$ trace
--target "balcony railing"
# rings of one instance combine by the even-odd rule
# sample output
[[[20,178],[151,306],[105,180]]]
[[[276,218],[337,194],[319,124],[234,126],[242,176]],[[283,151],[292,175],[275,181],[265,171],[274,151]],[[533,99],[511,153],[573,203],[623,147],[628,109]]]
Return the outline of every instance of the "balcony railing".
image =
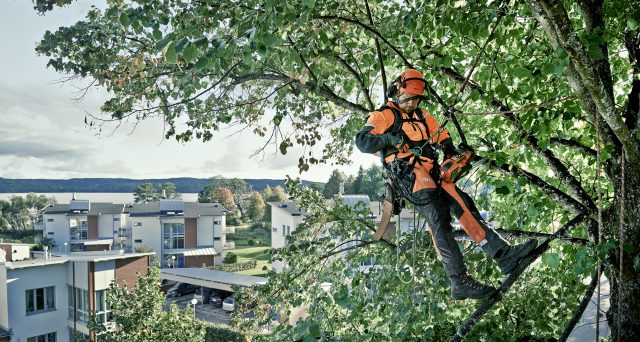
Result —
[[[231,234],[235,233],[235,227],[229,227],[227,226],[223,228],[222,231],[223,234]]]

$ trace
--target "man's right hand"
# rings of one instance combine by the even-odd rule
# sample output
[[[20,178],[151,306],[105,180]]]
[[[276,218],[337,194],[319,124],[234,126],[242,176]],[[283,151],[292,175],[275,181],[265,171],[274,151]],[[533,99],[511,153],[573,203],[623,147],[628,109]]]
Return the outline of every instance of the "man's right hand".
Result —
[[[396,146],[401,143],[403,139],[402,135],[395,133],[394,133],[388,132],[390,133],[385,133],[381,135],[382,138],[385,143],[385,146]]]

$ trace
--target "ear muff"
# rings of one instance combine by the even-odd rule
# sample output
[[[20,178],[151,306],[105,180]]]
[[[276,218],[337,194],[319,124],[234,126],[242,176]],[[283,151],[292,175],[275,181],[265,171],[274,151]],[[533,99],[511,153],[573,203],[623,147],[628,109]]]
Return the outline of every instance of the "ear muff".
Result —
[[[399,95],[399,90],[400,92],[399,86],[400,76],[399,76],[388,86],[386,90],[386,94],[387,98],[394,98]]]

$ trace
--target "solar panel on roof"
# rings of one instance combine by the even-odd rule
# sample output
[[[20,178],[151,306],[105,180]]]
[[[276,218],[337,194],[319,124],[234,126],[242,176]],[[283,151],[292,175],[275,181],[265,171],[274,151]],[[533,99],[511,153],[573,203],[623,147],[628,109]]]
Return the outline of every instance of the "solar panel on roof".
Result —
[[[176,212],[183,212],[184,210],[184,204],[183,200],[169,199],[161,199],[160,202],[160,211],[163,212],[167,212],[171,211]]]
[[[90,209],[90,204],[89,200],[70,200],[69,205],[69,210],[74,211],[74,210],[87,211]]]

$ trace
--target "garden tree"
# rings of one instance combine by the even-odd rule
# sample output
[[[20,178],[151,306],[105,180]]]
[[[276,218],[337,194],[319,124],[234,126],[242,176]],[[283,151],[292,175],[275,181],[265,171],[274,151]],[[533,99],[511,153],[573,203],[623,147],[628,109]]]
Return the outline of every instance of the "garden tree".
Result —
[[[127,286],[115,286],[114,282],[107,290],[105,300],[111,311],[111,325],[103,325],[93,313],[87,325],[90,331],[96,334],[97,340],[107,342],[114,341],[205,341],[205,328],[202,321],[193,319],[193,310],[188,304],[185,310],[179,310],[175,303],[168,311],[164,311],[165,296],[159,289],[160,282],[159,271],[158,267],[151,267],[146,277],[138,277],[133,290],[128,290]]]
[[[640,7],[623,0],[511,0],[488,2],[443,0],[431,1],[299,1],[248,0],[236,2],[163,2],[139,0],[109,2],[106,10],[92,9],[85,20],[46,34],[36,50],[49,58],[48,66],[107,89],[112,97],[101,106],[105,116],[91,117],[90,127],[99,127],[106,122],[160,117],[167,123],[166,137],[209,140],[218,128],[240,124],[277,145],[283,154],[296,143],[305,149],[298,163],[301,171],[318,162],[346,163],[353,149],[352,139],[363,124],[367,113],[380,105],[384,88],[403,68],[414,67],[426,75],[428,99],[423,106],[438,118],[460,96],[455,107],[468,140],[485,162],[476,170],[474,181],[492,186],[495,190],[481,205],[489,211],[516,203],[527,211],[525,216],[515,210],[499,210],[493,219],[506,230],[516,223],[530,232],[547,233],[576,217],[582,223],[568,233],[574,238],[588,239],[588,244],[552,244],[542,263],[526,273],[494,309],[487,312],[470,333],[473,339],[551,338],[562,333],[586,288],[580,281],[605,259],[605,273],[611,281],[611,306],[606,315],[614,340],[639,340],[640,329],[640,273],[636,270],[640,251],[640,181],[633,173],[640,165],[638,137],[640,80]],[[474,303],[448,303],[442,272],[424,235],[409,238],[422,246],[416,257],[394,252],[389,243],[360,238],[344,258],[323,258],[340,249],[338,240],[367,230],[346,207],[322,210],[321,202],[314,202],[308,210],[317,215],[290,237],[293,242],[281,251],[290,262],[291,272],[272,276],[267,286],[277,294],[270,299],[289,307],[309,302],[309,317],[296,327],[280,326],[273,335],[286,336],[316,335],[389,339],[412,339],[453,334],[461,318],[470,312]],[[382,266],[366,278],[349,267],[374,254]],[[72,0],[36,0],[36,7],[41,13]],[[482,276],[495,280],[495,271],[488,263],[472,260]],[[402,264],[416,259],[415,279],[407,283]],[[330,291],[320,290],[317,281],[333,282]],[[326,231],[327,219],[338,222]]]
[[[228,179],[221,176],[217,176],[210,178],[207,184],[203,190],[199,194],[199,200],[201,197],[206,198],[211,196],[211,192],[216,188],[220,187],[224,187],[230,190],[233,197],[233,201],[240,212],[240,216],[244,216],[244,211],[242,201],[243,196],[248,192],[250,187],[244,180],[236,178]]]
[[[352,190],[352,193],[356,194],[360,194],[364,193],[366,189],[363,186],[364,179],[365,175],[365,171],[363,166],[360,166],[351,186]]]
[[[182,194],[178,192],[177,192],[175,183],[170,182],[164,182],[166,183],[161,183],[157,185],[158,194],[160,199],[180,199],[182,198]]]
[[[134,195],[134,203],[147,202],[157,201],[160,197],[159,193],[152,183],[148,182],[138,186],[135,191],[133,195]]]
[[[364,178],[362,182],[362,188],[361,193],[368,195],[371,200],[375,201],[379,200],[380,194],[382,193],[384,181],[382,167],[378,165],[372,165],[365,170],[365,174]]]
[[[219,203],[225,208],[232,213],[237,210],[233,196],[231,192],[228,188],[222,187],[217,187],[208,192],[205,198],[203,194],[202,196],[199,195],[198,202],[205,203]]]
[[[265,212],[265,202],[260,193],[253,191],[249,196],[246,207],[246,213],[249,218],[254,222],[259,222],[263,220]]]
[[[328,180],[323,189],[322,193],[324,197],[328,199],[339,193],[341,183],[343,186],[347,178],[344,173],[336,169],[334,169],[331,174]]]
[[[268,196],[266,197],[266,201],[269,202],[282,202],[287,200],[287,196],[283,187],[279,185],[277,185],[273,188],[272,189],[272,193]]]
[[[29,193],[24,198],[20,196],[12,196],[8,201],[0,200],[0,229],[24,230],[31,229],[34,223],[38,223],[42,221],[41,211],[47,204],[56,203],[55,198],[42,195],[37,195],[33,193]]]

